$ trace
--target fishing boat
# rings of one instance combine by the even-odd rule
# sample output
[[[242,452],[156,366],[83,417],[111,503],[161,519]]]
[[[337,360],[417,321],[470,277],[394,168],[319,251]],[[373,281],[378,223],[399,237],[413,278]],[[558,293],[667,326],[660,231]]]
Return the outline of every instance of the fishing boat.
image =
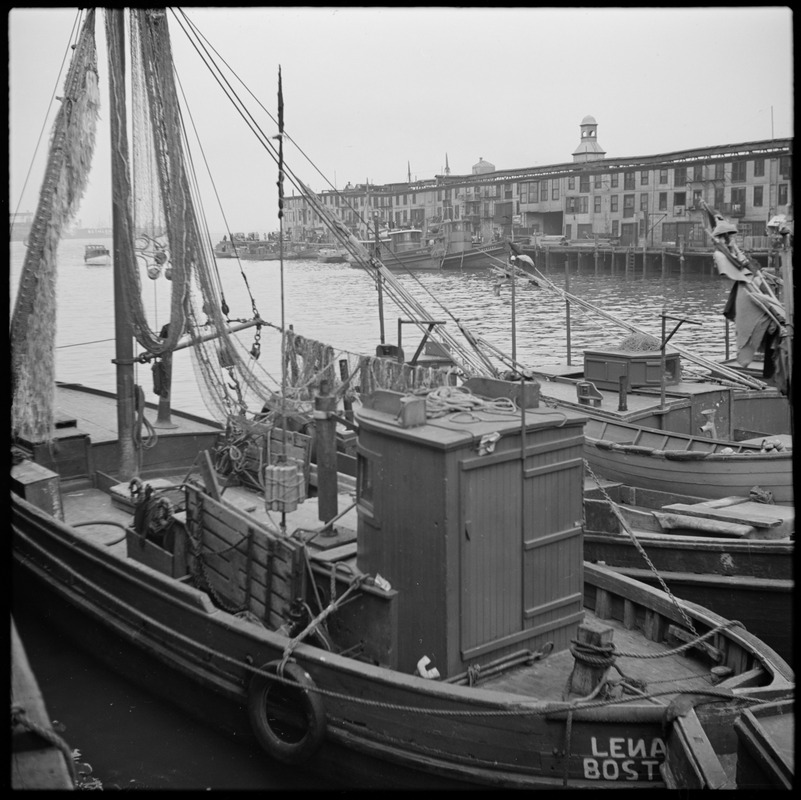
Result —
[[[615,344],[585,350],[583,364],[565,364],[530,368],[529,373],[541,381],[540,392],[545,401],[564,408],[583,408],[588,417],[585,448],[587,461],[599,475],[630,485],[716,499],[760,493],[762,501],[789,505],[793,503],[792,406],[789,400],[790,348],[791,330],[774,299],[771,314],[780,314],[774,338],[781,341],[783,367],[772,370],[772,383],[697,355],[678,345],[667,345],[683,323],[699,323],[662,312],[662,339],[649,335],[559,288],[534,268],[530,258],[512,253],[532,266],[523,276],[566,297],[570,303],[626,328],[631,334]],[[792,294],[792,277],[790,235],[781,245],[785,263],[785,292]],[[743,344],[739,358],[748,364],[757,347]],[[744,299],[762,295],[751,283],[739,293]],[[704,373],[690,376],[684,372],[690,361]],[[517,267],[502,268],[504,282]],[[677,323],[668,333],[667,322]]]
[[[319,369],[314,381],[293,374],[283,357],[281,393],[268,413],[256,363],[264,321],[258,314],[234,327],[192,197],[173,69],[148,70],[149,57],[170,53],[168,13],[165,9],[128,9],[139,66],[147,75],[149,118],[132,120],[133,135],[142,123],[167,169],[157,174],[175,201],[163,209],[175,315],[158,335],[150,329],[137,295],[136,270],[148,269],[134,254],[130,168],[120,68],[125,51],[123,10],[107,10],[112,136],[115,242],[116,394],[54,383],[41,349],[53,332],[34,323],[54,316],[52,304],[52,243],[80,190],[60,193],[65,147],[53,147],[12,316],[12,557],[17,601],[34,604],[119,670],[230,732],[255,737],[270,758],[322,772],[344,787],[661,788],[666,734],[673,720],[699,703],[712,705],[720,720],[734,720],[741,707],[793,696],[795,676],[786,661],[737,622],[584,560],[582,545],[583,433],[586,417],[581,411],[540,407],[535,385],[487,378],[474,354],[477,376],[454,387],[452,370],[440,369],[440,385],[430,385],[436,370],[417,361],[428,342],[457,359],[463,352],[438,321],[401,292],[390,271],[319,207],[316,212],[376,280],[381,296],[397,297],[424,337],[410,363],[376,358],[426,391],[369,389],[362,375],[356,421],[355,482],[338,472],[335,440],[339,414],[331,360],[308,348]],[[170,362],[185,347],[195,353],[210,404],[222,411],[223,423],[170,409]],[[87,11],[63,95],[78,100],[95,89],[94,10]],[[52,141],[91,146],[84,128],[96,109],[74,102],[62,104]],[[316,453],[312,479],[311,437],[288,427],[289,405],[295,390],[312,399]],[[134,363],[153,363],[160,401],[147,403],[133,376]],[[292,174],[283,162],[283,100],[279,73],[277,139],[279,223],[284,176]],[[242,357],[233,329],[257,331],[249,353]],[[301,344],[281,318],[282,357]],[[315,195],[297,179],[294,183],[313,205]],[[68,170],[78,185],[87,176]]]
[[[71,790],[75,788],[75,768],[70,748],[55,730],[50,718],[35,675],[31,668],[26,652],[12,617],[11,622],[11,762],[10,785],[13,790]]]
[[[415,228],[401,228],[387,231],[382,241],[381,257],[384,264],[391,269],[406,270],[437,270],[441,268],[442,254],[442,247],[435,242],[423,240],[423,230]]]
[[[506,253],[506,243],[502,241],[495,241],[484,244],[473,244],[470,226],[466,220],[442,220],[435,229],[440,238],[444,242],[445,250],[441,265],[441,269],[486,269],[496,264],[503,259]]]
[[[85,264],[93,266],[108,266],[111,262],[111,257],[110,252],[107,246],[100,244],[90,244],[85,246],[84,260]]]
[[[793,665],[793,639],[791,626],[777,624],[777,620],[791,620],[793,611],[794,508],[784,505],[757,503],[744,496],[713,500],[639,488],[593,477],[586,481],[584,500],[584,550],[586,560],[603,564],[624,575],[673,592],[676,596],[699,604],[727,618],[735,618]]]

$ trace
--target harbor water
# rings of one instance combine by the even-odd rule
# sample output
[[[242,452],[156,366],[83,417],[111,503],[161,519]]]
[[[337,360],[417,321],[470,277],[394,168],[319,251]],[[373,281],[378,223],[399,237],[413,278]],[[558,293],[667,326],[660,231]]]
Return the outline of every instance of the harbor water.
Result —
[[[233,740],[156,699],[146,689],[110,673],[92,653],[81,650],[24,608],[11,608],[50,714],[70,747],[81,750],[81,761],[92,765],[93,775],[107,789],[334,789],[306,773],[270,762],[255,744]],[[542,286],[517,284],[513,306],[509,285],[496,288],[496,276],[488,270],[395,273],[399,280],[431,314],[431,319],[444,321],[455,336],[456,320],[503,353],[516,352],[517,361],[527,366],[582,363],[584,348],[615,347],[629,332],[612,321],[618,318],[658,338],[662,330],[662,314],[702,324],[681,326],[671,341],[711,359],[725,357],[725,323],[722,313],[731,283],[712,274],[612,273],[608,270],[549,273],[548,279],[602,309],[609,317],[587,316],[572,306],[570,318],[570,354],[567,350],[565,298]],[[351,353],[372,354],[381,340],[378,293],[372,280],[360,267],[302,261],[247,262],[218,260],[220,279],[232,319],[249,318],[254,306],[267,323],[262,333],[261,365],[280,382],[279,328],[283,318],[297,333]],[[84,240],[63,240],[59,250],[56,380],[115,390],[112,268],[84,265]],[[172,399],[173,407],[208,416],[187,350],[175,354]],[[171,285],[163,278],[143,284],[144,301],[155,331],[167,322]],[[384,295],[384,343],[397,343],[399,313]],[[24,244],[12,241],[10,279],[11,309],[24,256]],[[142,365],[136,379],[153,401],[150,367]],[[406,352],[420,340],[407,325],[402,332]],[[240,335],[248,349],[254,333],[252,328]],[[671,319],[666,330],[672,331],[677,322]]]

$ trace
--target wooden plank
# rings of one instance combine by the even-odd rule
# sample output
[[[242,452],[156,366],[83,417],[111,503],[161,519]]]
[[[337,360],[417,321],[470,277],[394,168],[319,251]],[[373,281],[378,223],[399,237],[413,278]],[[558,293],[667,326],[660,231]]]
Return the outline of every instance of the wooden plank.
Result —
[[[692,516],[724,520],[757,527],[778,527],[787,517],[787,512],[794,517],[794,509],[787,507],[769,506],[765,504],[746,502],[730,508],[713,508],[705,504],[690,505],[678,503],[663,507],[663,511],[673,511]],[[778,510],[784,508],[784,512]]]
[[[357,546],[356,542],[349,542],[340,546],[312,553],[310,557],[312,560],[320,562],[329,562],[340,561],[352,557],[356,555]]]
[[[216,472],[213,465],[210,454],[208,450],[204,450],[201,454],[200,464],[200,468],[207,492],[216,500],[220,500],[222,496]]]
[[[756,528],[753,526],[711,518],[690,516],[682,514],[666,513],[653,511],[653,516],[657,519],[664,530],[686,529],[716,535],[743,538],[756,533]]]
[[[712,508],[720,508],[735,505],[742,503],[749,502],[749,497],[736,496],[731,496],[702,502],[702,504]]]

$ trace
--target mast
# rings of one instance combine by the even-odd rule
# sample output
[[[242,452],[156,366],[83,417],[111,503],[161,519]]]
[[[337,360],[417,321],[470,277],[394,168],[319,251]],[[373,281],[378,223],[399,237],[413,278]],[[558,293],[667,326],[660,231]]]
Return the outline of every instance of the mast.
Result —
[[[136,474],[136,463],[133,443],[134,411],[134,334],[124,290],[124,271],[131,256],[127,232],[127,210],[125,206],[125,196],[114,189],[112,193],[114,304],[115,312],[115,348],[118,442],[118,465],[119,477],[125,480]],[[126,167],[128,163],[127,122],[125,96],[124,9],[106,9],[106,27],[108,47],[111,136],[111,163],[112,187],[128,182]]]

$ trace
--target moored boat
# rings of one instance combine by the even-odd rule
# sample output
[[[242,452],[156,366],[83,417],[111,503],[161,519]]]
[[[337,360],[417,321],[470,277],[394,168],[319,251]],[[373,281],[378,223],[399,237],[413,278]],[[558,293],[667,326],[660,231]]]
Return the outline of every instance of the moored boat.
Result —
[[[792,619],[794,592],[793,570],[794,554],[794,508],[752,502],[749,496],[732,496],[718,501],[639,488],[594,478],[587,480],[584,503],[584,547],[586,560],[606,565],[619,573],[671,591],[678,597],[695,602],[725,617],[738,619],[748,630],[772,647],[790,664],[794,663],[792,625],[777,622]]]
[[[423,231],[415,228],[401,228],[387,231],[381,241],[381,257],[383,262],[389,269],[400,270],[437,270],[441,268],[442,254],[442,247],[433,241],[427,242],[423,239]]]
[[[440,240],[444,242],[445,252],[440,266],[444,269],[486,269],[503,261],[506,250],[506,243],[502,241],[495,241],[484,243],[474,243],[469,225],[466,220],[443,220],[436,227]]]
[[[111,262],[111,257],[109,249],[106,245],[98,244],[90,244],[85,246],[84,261],[87,265],[96,266],[108,266]]]
[[[224,701],[243,731],[248,718],[254,734],[271,757],[321,768],[356,754],[366,786],[386,785],[385,769],[391,769],[393,785],[547,787],[614,785],[638,788],[663,786],[659,770],[665,754],[663,726],[684,695],[706,697],[725,715],[733,697],[746,704],[792,691],[792,673],[777,653],[724,618],[582,560],[580,526],[581,418],[528,409],[524,423],[518,415],[478,412],[485,421],[466,430],[456,414],[418,424],[422,399],[381,392],[360,411],[357,507],[333,511],[335,535],[326,538],[319,510],[328,489],[320,482],[317,496],[287,512],[285,532],[271,516],[266,498],[240,484],[217,496],[214,473],[191,468],[197,451],[220,432],[177,414],[172,417],[186,429],[160,436],[136,485],[117,481],[109,467],[97,487],[89,464],[108,465],[117,446],[113,440],[93,442],[86,419],[58,429],[59,474],[25,459],[12,472],[18,493],[12,497],[15,583],[59,600],[57,618],[85,617],[125,646],[102,648],[112,661],[134,647],[177,702],[191,704],[198,687]],[[109,395],[92,410],[91,425],[113,424],[115,399]],[[601,671],[570,642],[578,638],[590,652],[606,653]],[[445,490],[459,473],[464,479],[457,494]],[[282,728],[273,714],[299,714]],[[27,455],[53,453],[52,448],[29,446]],[[412,544],[416,556],[410,570],[404,554]],[[191,685],[178,692],[173,674]],[[430,462],[435,472],[406,466]],[[340,508],[351,500],[340,487]],[[523,557],[524,570],[511,569]]]
[[[540,407],[535,387],[484,378],[455,388],[446,369],[436,390],[413,355],[410,365],[383,359],[393,369],[408,368],[425,391],[361,390],[356,409],[355,482],[337,474],[335,435],[339,395],[329,393],[335,359],[281,323],[282,393],[269,413],[257,365],[264,322],[257,312],[236,328],[256,327],[254,345],[243,355],[194,204],[181,141],[169,137],[183,129],[173,71],[151,69],[150,56],[172,52],[164,9],[128,9],[142,51],[129,62],[147,73],[149,114],[165,124],[144,129],[165,162],[152,174],[182,198],[177,219],[166,205],[163,226],[169,245],[173,315],[158,335],[148,327],[136,278],[147,266],[125,252],[131,204],[127,136],[120,92],[111,91],[114,221],[122,242],[115,264],[116,395],[71,386],[54,388],[39,329],[30,326],[53,296],[27,290],[52,271],[51,248],[27,251],[12,323],[13,367],[12,557],[15,589],[27,599],[45,603],[55,621],[88,640],[101,657],[214,724],[255,737],[270,758],[323,772],[348,787],[660,788],[666,725],[700,698],[728,720],[744,705],[793,694],[795,676],[781,657],[736,622],[585,561],[582,549],[583,411]],[[208,396],[225,423],[170,411],[170,361],[183,347],[193,347]],[[69,72],[67,98],[96,79],[90,10]],[[40,242],[57,240],[62,216],[44,211],[70,202],[57,181],[46,179],[34,229]],[[316,474],[312,481],[311,437],[288,427],[292,394],[313,399]],[[120,78],[124,12],[107,10],[111,80]],[[160,402],[147,405],[133,374],[134,363],[153,361]],[[317,372],[292,376],[289,344],[306,345]],[[427,341],[438,323],[411,301],[406,308]],[[57,120],[59,137],[86,142],[83,120]],[[278,197],[283,197],[283,103],[279,71]],[[398,289],[378,259],[368,264],[382,293]],[[49,174],[61,166],[63,149],[52,149]],[[355,254],[366,260],[364,250],[333,225]],[[224,471],[220,453],[242,470]]]

